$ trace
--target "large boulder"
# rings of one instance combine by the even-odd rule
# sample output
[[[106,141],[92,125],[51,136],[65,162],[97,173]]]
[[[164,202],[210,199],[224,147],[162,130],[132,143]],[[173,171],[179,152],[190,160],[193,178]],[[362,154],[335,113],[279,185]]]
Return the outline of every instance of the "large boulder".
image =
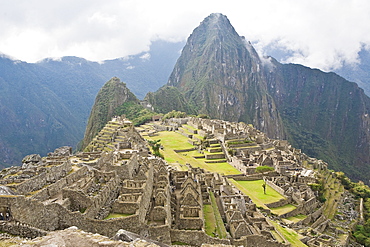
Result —
[[[54,150],[54,152],[52,152],[48,153],[48,156],[51,157],[59,157],[70,156],[72,153],[72,147],[66,146],[62,146],[64,147],[60,147]]]
[[[22,163],[37,163],[41,161],[41,156],[38,154],[33,154],[25,156],[22,160]]]

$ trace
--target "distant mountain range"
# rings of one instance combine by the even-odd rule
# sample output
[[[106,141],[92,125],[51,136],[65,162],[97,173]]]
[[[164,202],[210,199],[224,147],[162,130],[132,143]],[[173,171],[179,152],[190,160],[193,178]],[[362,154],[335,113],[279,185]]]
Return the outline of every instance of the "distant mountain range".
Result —
[[[309,155],[327,161],[331,167],[345,172],[353,179],[367,180],[370,176],[370,99],[357,85],[333,73],[326,73],[319,70],[293,64],[282,64],[271,57],[265,58],[260,57],[250,43],[236,33],[226,16],[219,14],[212,14],[203,21],[193,32],[188,39],[180,57],[177,62],[167,84],[156,92],[149,94],[147,98],[152,104],[155,110],[182,110],[189,108],[194,109],[196,114],[206,114],[213,118],[223,119],[235,122],[241,121],[252,124],[259,129],[266,133],[272,138],[283,139],[287,138],[295,147],[300,148]],[[168,98],[175,99],[167,102],[162,99],[165,91]]]
[[[156,90],[166,82],[181,51],[183,44],[179,43],[169,43],[162,41],[157,41],[152,44],[149,51],[133,56],[106,61],[102,63],[92,62],[78,57],[64,57],[58,60],[52,59],[46,59],[37,63],[29,63],[13,60],[3,55],[0,59],[0,111],[1,115],[0,122],[0,167],[21,164],[21,159],[27,154],[38,153],[44,155],[58,147],[65,145],[76,147],[77,143],[82,140],[90,112],[96,95],[105,82],[115,76],[121,78],[138,98],[143,98],[147,92]]]
[[[252,45],[237,34],[225,16],[218,14],[218,19],[212,14],[197,28],[189,38],[180,58],[180,53],[184,43],[153,42],[150,51],[127,57],[98,63],[75,57],[64,57],[60,59],[48,59],[32,64],[10,59],[5,56],[0,57],[0,140],[0,166],[19,165],[23,156],[33,153],[45,154],[60,146],[67,145],[75,147],[82,138],[95,97],[102,85],[113,77],[117,77],[126,83],[127,88],[140,99],[147,98],[161,113],[176,109],[193,114],[204,113],[216,118],[251,123],[275,138],[287,138],[295,146],[312,156],[324,159],[334,168],[345,171],[351,178],[366,180],[369,176],[369,140],[368,99],[357,86],[332,73],[326,73],[299,65],[283,65],[272,57],[266,58],[260,57],[255,51]],[[336,72],[349,80],[358,82],[368,95],[370,94],[370,58],[369,53],[364,49],[360,54],[361,64],[356,66],[346,65]]]

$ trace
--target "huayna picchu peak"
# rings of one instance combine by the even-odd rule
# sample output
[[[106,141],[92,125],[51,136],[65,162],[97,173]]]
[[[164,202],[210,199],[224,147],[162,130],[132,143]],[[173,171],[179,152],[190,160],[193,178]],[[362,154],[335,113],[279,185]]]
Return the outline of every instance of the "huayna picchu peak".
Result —
[[[243,37],[239,36],[230,23],[226,16],[219,14],[211,14],[195,29],[188,39],[166,85],[156,92],[150,94],[150,100],[155,110],[180,110],[184,111],[186,103],[197,114],[205,114],[213,118],[235,121],[241,121],[252,124],[272,138],[287,139],[296,147],[311,155],[327,161],[331,168],[344,171],[353,179],[368,182],[370,175],[370,120],[369,116],[370,108],[370,100],[356,84],[348,81],[333,73],[326,73],[319,70],[293,64],[282,64],[270,57],[260,57],[251,44]],[[187,102],[181,101],[181,107],[175,102],[171,104],[159,99],[168,86],[177,87],[176,94],[173,98],[183,99]]]

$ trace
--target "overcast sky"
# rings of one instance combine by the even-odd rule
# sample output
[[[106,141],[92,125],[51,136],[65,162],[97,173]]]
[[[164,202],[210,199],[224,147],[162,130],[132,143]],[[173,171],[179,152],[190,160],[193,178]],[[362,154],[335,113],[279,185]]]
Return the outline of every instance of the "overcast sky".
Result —
[[[329,70],[339,67],[343,61],[354,64],[357,60],[357,54],[361,47],[370,48],[370,0],[226,0],[195,0],[90,0],[0,0],[0,52],[14,58],[29,62],[34,62],[47,57],[78,56],[89,60],[98,61],[132,55],[147,50],[151,42],[158,39],[173,41],[185,40],[204,18],[213,13],[221,13],[227,16],[238,33],[254,44],[259,53],[265,53],[264,47],[271,46],[284,50],[291,51],[291,56],[284,62],[293,62],[325,70]]]

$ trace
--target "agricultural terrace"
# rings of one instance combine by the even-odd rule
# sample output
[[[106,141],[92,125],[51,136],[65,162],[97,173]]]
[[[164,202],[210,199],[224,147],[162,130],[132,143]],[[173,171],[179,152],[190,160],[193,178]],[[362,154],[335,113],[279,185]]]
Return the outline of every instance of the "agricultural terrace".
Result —
[[[161,152],[164,156],[165,160],[172,165],[175,163],[177,167],[182,170],[186,168],[185,164],[188,163],[195,167],[202,168],[211,172],[215,172],[226,175],[230,175],[241,174],[238,170],[226,162],[216,163],[206,163],[206,158],[195,158],[192,156],[200,156],[201,154],[196,150],[178,153],[173,150],[182,150],[196,148],[188,142],[188,138],[184,136],[179,133],[171,131],[162,131],[157,133],[157,135],[149,137],[144,135],[144,138],[151,140],[156,140],[160,139],[163,149]],[[183,164],[181,166],[177,164]]]

